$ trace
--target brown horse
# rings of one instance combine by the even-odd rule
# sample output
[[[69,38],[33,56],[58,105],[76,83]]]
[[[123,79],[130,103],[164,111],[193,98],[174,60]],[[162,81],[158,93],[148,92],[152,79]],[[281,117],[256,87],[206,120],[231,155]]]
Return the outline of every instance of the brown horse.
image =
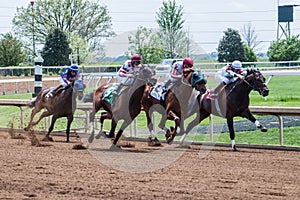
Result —
[[[142,65],[139,71],[136,75],[133,84],[125,89],[119,96],[114,103],[110,102],[109,99],[102,98],[107,94],[106,91],[113,86],[110,84],[104,84],[98,87],[94,93],[93,102],[93,109],[90,116],[91,130],[92,130],[91,134],[89,138],[89,142],[92,142],[94,138],[94,121],[95,115],[100,109],[104,109],[106,112],[101,113],[100,122],[100,131],[96,137],[102,135],[102,129],[103,123],[105,119],[111,119],[111,128],[108,138],[113,138],[115,135],[115,131],[117,124],[119,120],[124,120],[114,140],[113,144],[116,145],[118,141],[124,130],[141,111],[141,99],[146,86],[148,82],[152,80],[151,78],[155,75],[155,71],[148,65]]]
[[[143,96],[142,103],[143,109],[146,113],[148,129],[149,129],[151,136],[149,139],[150,140],[149,145],[157,146],[161,144],[160,143],[155,136],[153,129],[153,124],[151,118],[153,112],[156,111],[162,115],[161,120],[158,127],[166,131],[166,139],[169,144],[172,142],[177,133],[177,128],[180,127],[180,133],[183,134],[184,126],[184,119],[188,112],[188,103],[194,88],[195,88],[205,94],[206,88],[206,81],[201,72],[197,70],[197,71],[191,68],[184,68],[182,79],[178,80],[166,94],[163,102],[151,96],[150,93],[155,86],[148,86],[145,91]],[[165,125],[167,119],[175,121],[175,128],[171,127],[170,129],[166,128]]]
[[[51,124],[46,135],[47,139],[54,128],[55,123],[58,118],[65,117],[67,118],[66,141],[69,142],[70,127],[73,120],[73,116],[76,108],[76,100],[77,92],[75,87],[73,87],[74,83],[74,81],[64,89],[62,88],[58,90],[55,96],[47,98],[46,96],[48,92],[49,92],[54,88],[46,88],[39,92],[35,100],[29,103],[28,107],[34,107],[31,114],[29,123],[25,129],[25,131],[29,131],[31,127],[36,125],[45,117],[52,115],[52,119]],[[37,121],[33,122],[33,119],[36,114],[42,110],[42,108],[46,110],[42,113]]]
[[[209,92],[204,95],[198,97],[199,110],[198,110],[196,118],[188,124],[185,134],[181,137],[180,142],[182,144],[186,136],[191,130],[194,127],[211,114],[222,117],[227,119],[227,125],[230,133],[230,137],[232,141],[232,150],[237,151],[234,139],[235,139],[235,136],[233,124],[233,118],[237,116],[241,117],[246,118],[255,124],[262,132],[266,132],[267,128],[261,125],[259,121],[252,114],[249,109],[249,95],[252,90],[258,91],[260,95],[265,96],[269,95],[269,90],[265,83],[265,78],[258,69],[252,69],[247,69],[247,73],[244,81],[239,79],[234,82],[227,85],[222,91],[219,95],[217,99],[212,99]]]

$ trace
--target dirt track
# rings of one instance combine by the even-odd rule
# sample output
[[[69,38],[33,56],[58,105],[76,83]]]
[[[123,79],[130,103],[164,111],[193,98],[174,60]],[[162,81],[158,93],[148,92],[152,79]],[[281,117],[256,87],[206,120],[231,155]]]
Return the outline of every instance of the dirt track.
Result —
[[[25,199],[29,198],[36,199],[296,199],[300,197],[300,152],[294,152],[265,150],[241,149],[238,153],[231,152],[229,148],[215,147],[211,151],[194,147],[186,150],[180,158],[164,168],[144,173],[132,173],[116,170],[104,165],[87,150],[77,150],[71,149],[81,141],[73,137],[70,144],[64,143],[65,137],[54,136],[54,142],[43,142],[41,147],[32,146],[28,136],[24,139],[12,139],[8,133],[0,132],[0,155],[1,159],[0,172],[0,199]],[[143,156],[159,149],[152,150],[144,144],[136,143],[134,148],[127,148]],[[154,159],[150,165],[155,165],[161,161]],[[106,150],[113,155],[114,151]],[[98,149],[102,154],[105,150]],[[201,156],[199,152],[207,155]]]

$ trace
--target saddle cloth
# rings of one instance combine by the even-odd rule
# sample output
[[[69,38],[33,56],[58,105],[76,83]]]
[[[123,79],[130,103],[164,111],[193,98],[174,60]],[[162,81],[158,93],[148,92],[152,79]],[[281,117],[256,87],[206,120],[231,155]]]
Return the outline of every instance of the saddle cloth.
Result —
[[[105,91],[103,95],[102,100],[104,100],[110,103],[111,104],[113,104],[114,100],[115,101],[113,93],[117,88],[119,84],[120,83],[115,83],[110,86],[112,87],[110,87]],[[119,91],[119,94],[117,95],[119,95],[121,91]]]
[[[156,99],[159,100],[164,100],[165,98],[165,96],[166,92],[165,87],[163,83],[157,83],[154,87],[152,91],[150,92],[150,96],[151,96]]]

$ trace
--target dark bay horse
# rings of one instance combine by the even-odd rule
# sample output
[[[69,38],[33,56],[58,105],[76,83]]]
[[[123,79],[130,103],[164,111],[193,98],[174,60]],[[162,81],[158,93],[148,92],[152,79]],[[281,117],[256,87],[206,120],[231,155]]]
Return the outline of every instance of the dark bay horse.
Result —
[[[73,120],[73,116],[76,108],[76,102],[77,92],[74,86],[74,82],[73,82],[64,89],[62,88],[52,97],[46,98],[46,94],[54,88],[46,88],[39,92],[35,100],[29,103],[28,107],[34,107],[31,114],[29,123],[25,129],[25,131],[29,131],[31,127],[36,125],[45,117],[52,115],[52,119],[51,124],[46,135],[47,139],[54,128],[54,125],[57,119],[62,117],[66,117],[67,119],[66,138],[66,142],[69,142],[70,127]],[[33,119],[36,114],[42,110],[42,108],[46,110],[42,113],[37,121],[33,122]]]
[[[261,129],[262,132],[266,132],[267,128],[260,124],[260,123],[252,114],[249,109],[249,95],[252,90],[254,90],[264,97],[269,94],[269,90],[265,83],[265,78],[258,69],[250,68],[252,69],[247,69],[247,73],[244,81],[239,79],[234,82],[227,85],[222,91],[219,95],[217,99],[210,98],[210,93],[206,93],[206,94],[198,97],[199,109],[197,113],[197,117],[192,121],[188,125],[185,134],[181,137],[180,142],[182,144],[186,136],[191,130],[194,127],[211,114],[222,117],[227,119],[227,125],[230,133],[230,137],[232,141],[232,150],[237,151],[234,139],[235,139],[235,136],[233,124],[233,118],[238,116],[246,118],[255,124],[257,128]]]
[[[91,133],[89,138],[89,142],[92,142],[94,138],[94,121],[95,115],[100,109],[104,109],[106,112],[101,112],[100,123],[100,130],[97,136],[101,135],[103,123],[105,119],[111,119],[111,128],[108,138],[113,138],[115,135],[115,131],[118,121],[124,120],[114,140],[113,144],[116,145],[118,141],[124,130],[141,111],[141,101],[145,88],[149,81],[152,81],[152,77],[155,75],[155,71],[148,65],[142,65],[139,71],[135,76],[134,81],[132,85],[127,87],[119,96],[113,104],[107,100],[103,99],[105,93],[113,84],[103,84],[97,88],[94,94],[93,101],[93,109],[90,115]]]
[[[188,112],[188,103],[194,88],[204,93],[205,93],[206,89],[206,80],[202,74],[199,70],[195,71],[194,69],[190,68],[184,68],[182,79],[175,82],[171,89],[166,93],[165,98],[163,102],[151,96],[150,93],[155,86],[148,86],[145,91],[142,100],[142,107],[146,114],[147,121],[147,125],[151,135],[149,138],[149,145],[157,146],[161,144],[160,143],[155,136],[153,129],[153,124],[151,118],[153,111],[160,113],[162,115],[161,120],[158,127],[166,131],[166,139],[168,143],[171,143],[177,133],[177,128],[180,127],[181,134],[183,134],[184,126],[184,118]],[[175,129],[173,126],[169,129],[165,127],[167,119],[175,121]]]

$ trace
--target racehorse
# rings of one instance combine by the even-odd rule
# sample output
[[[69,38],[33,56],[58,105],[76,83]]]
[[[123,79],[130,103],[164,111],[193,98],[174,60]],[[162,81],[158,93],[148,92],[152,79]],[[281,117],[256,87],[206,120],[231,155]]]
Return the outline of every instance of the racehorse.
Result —
[[[147,121],[147,125],[151,135],[149,138],[149,145],[154,146],[159,146],[160,143],[155,136],[153,129],[153,124],[151,118],[153,112],[156,111],[162,115],[159,125],[159,129],[160,128],[166,131],[166,139],[169,144],[172,142],[177,133],[178,126],[182,135],[184,128],[184,118],[188,112],[188,103],[194,88],[204,93],[205,93],[206,89],[206,80],[202,74],[199,70],[195,71],[194,69],[190,68],[184,68],[181,80],[176,81],[170,90],[165,94],[164,101],[159,100],[155,98],[150,95],[155,86],[148,86],[145,91],[142,100],[142,107],[146,114]],[[166,119],[173,120],[175,123],[175,129],[173,126],[169,129],[165,127]]]
[[[74,80],[65,88],[59,89],[53,97],[46,97],[47,93],[54,89],[53,87],[49,88],[46,88],[39,92],[35,100],[31,101],[28,105],[30,107],[34,107],[31,114],[29,123],[24,130],[26,131],[30,130],[31,127],[36,125],[45,117],[52,115],[52,119],[51,124],[46,135],[47,139],[54,128],[54,125],[57,119],[62,117],[66,117],[67,119],[66,138],[66,142],[69,142],[70,127],[73,120],[73,116],[76,108],[76,102],[77,92],[74,86]],[[46,110],[42,113],[37,121],[33,122],[33,119],[36,114],[42,110],[42,108]]]
[[[149,81],[152,81],[152,77],[155,75],[155,71],[148,65],[142,65],[137,74],[135,75],[133,84],[125,89],[119,96],[114,103],[110,102],[106,99],[103,99],[106,93],[105,92],[113,85],[112,83],[108,84],[107,83],[103,84],[97,88],[94,94],[93,101],[93,109],[90,115],[91,133],[89,138],[89,142],[92,142],[94,138],[94,121],[95,115],[100,109],[104,109],[106,112],[101,113],[100,122],[100,129],[98,134],[96,137],[102,134],[103,123],[105,119],[111,119],[111,128],[108,138],[113,138],[115,135],[115,131],[118,121],[123,119],[124,120],[114,140],[113,144],[116,145],[124,130],[141,111],[141,99],[146,86]]]
[[[247,69],[247,73],[244,80],[238,79],[234,82],[227,85],[218,96],[216,99],[210,98],[210,93],[208,92],[204,95],[198,98],[199,109],[197,113],[197,117],[189,123],[185,132],[180,140],[181,145],[183,143],[186,136],[191,130],[194,127],[211,114],[222,117],[227,119],[227,124],[232,142],[232,150],[237,151],[235,143],[235,134],[233,124],[233,118],[238,116],[246,118],[255,124],[257,128],[261,129],[262,132],[266,132],[267,128],[260,124],[260,123],[253,115],[250,111],[249,106],[249,95],[252,90],[256,91],[264,97],[269,95],[269,90],[265,83],[265,78],[258,69],[250,68],[252,69]]]

